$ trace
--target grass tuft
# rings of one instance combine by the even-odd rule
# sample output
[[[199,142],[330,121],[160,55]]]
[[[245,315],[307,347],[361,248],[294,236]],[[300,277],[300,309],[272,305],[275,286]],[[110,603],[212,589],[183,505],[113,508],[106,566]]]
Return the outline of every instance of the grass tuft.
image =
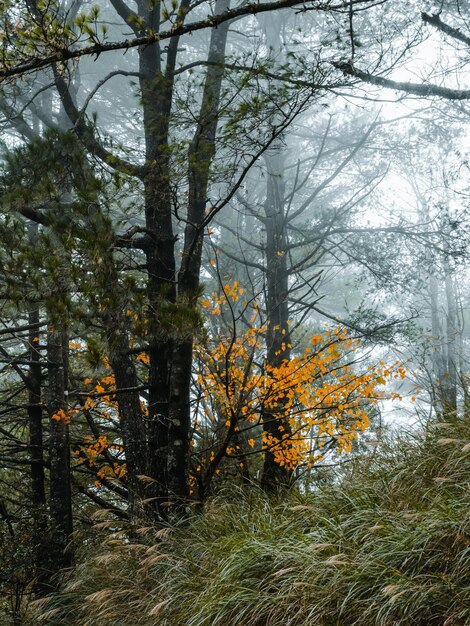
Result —
[[[111,535],[92,553],[88,552],[72,574],[62,592],[38,608],[31,621],[52,626],[313,626],[462,626],[470,622],[470,424],[454,423],[443,439],[441,427],[418,437],[402,438],[371,458],[356,461],[346,476],[318,487],[313,494],[293,493],[283,501],[270,499],[257,490],[223,492],[208,502],[204,512],[171,529],[147,529],[131,541],[121,533]]]

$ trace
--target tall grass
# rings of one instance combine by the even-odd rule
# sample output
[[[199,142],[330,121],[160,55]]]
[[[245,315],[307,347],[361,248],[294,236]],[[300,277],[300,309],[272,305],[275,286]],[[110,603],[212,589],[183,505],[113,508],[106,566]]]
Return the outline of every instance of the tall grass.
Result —
[[[209,502],[204,512],[177,527],[165,529],[141,529],[138,542],[113,531],[98,548],[90,550],[61,592],[32,616],[34,623],[61,626],[304,626],[440,625],[447,626],[470,624],[470,424],[456,423],[440,426],[412,441],[403,438],[374,458],[358,461],[343,479],[323,486],[312,494],[292,493],[286,501],[271,501],[260,492],[225,491]]]

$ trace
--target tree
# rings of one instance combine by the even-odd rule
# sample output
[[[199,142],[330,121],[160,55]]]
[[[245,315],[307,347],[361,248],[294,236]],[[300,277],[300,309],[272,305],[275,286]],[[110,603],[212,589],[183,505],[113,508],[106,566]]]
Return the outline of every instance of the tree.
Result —
[[[226,2],[217,3],[216,16],[185,25],[188,11],[202,11],[184,2],[175,10],[176,22],[166,33],[160,30],[160,20],[172,21],[160,6],[139,2],[136,12],[118,1],[111,3],[118,16],[135,35],[138,69],[111,70],[84,96],[82,92],[83,73],[69,71],[58,62],[89,55],[86,45],[78,56],[77,42],[88,39],[96,53],[131,48],[134,44],[107,45],[104,30],[99,33],[97,9],[81,14],[79,4],[30,2],[20,6],[16,22],[8,4],[5,16],[4,76],[24,75],[31,69],[51,67],[51,73],[41,73],[29,80],[39,93],[47,93],[52,110],[59,105],[62,122],[71,127],[80,147],[83,163],[73,164],[90,183],[76,177],[69,189],[63,189],[57,180],[52,194],[46,189],[47,202],[55,207],[32,206],[28,199],[21,208],[10,193],[7,208],[51,230],[51,241],[64,248],[64,262],[75,268],[64,233],[78,246],[92,245],[94,255],[83,253],[95,265],[102,298],[99,305],[86,284],[81,285],[84,294],[90,293],[89,305],[102,326],[109,362],[114,372],[126,459],[129,501],[135,514],[148,514],[159,520],[172,508],[180,506],[188,496],[189,442],[190,428],[189,402],[193,336],[201,322],[196,308],[204,231],[212,218],[227,204],[252,166],[311,99],[311,90],[304,85],[281,85],[273,90],[270,76],[258,78],[257,69],[233,66],[235,72],[246,71],[244,90],[229,101],[222,87],[227,37],[230,21],[249,13],[268,10],[268,6],[230,10]],[[107,144],[100,135],[100,127],[87,117],[87,109],[107,81],[121,74],[138,78],[145,150],[143,161]],[[67,312],[60,341],[50,339],[51,368],[49,374],[51,429],[58,435],[56,450],[67,448],[67,424],[53,418],[66,411],[67,355],[65,334],[65,326],[74,324],[73,295],[66,284],[60,288]],[[144,215],[136,215],[136,224],[116,234],[110,209],[103,207],[103,186],[94,188],[92,159],[98,159],[107,175],[114,172],[110,185],[127,186],[143,204]],[[184,123],[193,127],[194,138],[188,146],[179,136],[173,118],[178,76],[195,66],[206,67],[200,98],[194,104],[195,123],[186,119]],[[135,303],[145,311],[140,337],[149,356],[147,413],[142,410],[139,379],[132,356],[133,324],[124,313],[128,307],[128,286],[136,287]],[[222,99],[226,99],[220,148],[234,151],[234,160],[224,194],[212,207],[207,207]],[[206,58],[178,67],[181,35],[214,25]],[[141,271],[120,270],[119,250],[126,251]],[[46,107],[35,107],[34,114],[46,126],[56,125]],[[28,122],[10,107],[11,117],[29,140]],[[56,136],[48,146],[60,152],[61,141],[75,143],[73,137]],[[178,265],[179,245],[175,225],[185,224],[181,245],[182,261]],[[64,486],[64,476],[68,474],[66,454],[60,454],[62,479],[56,484]],[[103,237],[98,244],[82,226],[87,223]],[[280,108],[285,105],[284,113],[266,117],[262,107]],[[315,10],[341,10],[333,4],[313,6]],[[67,206],[70,210],[66,227],[60,214]],[[185,182],[178,185],[182,166],[186,171]],[[180,216],[180,203],[187,200],[187,211]],[[49,55],[50,48],[58,45],[62,52]],[[88,194],[82,194],[83,185],[91,187]],[[275,3],[270,10],[289,5]],[[168,48],[164,51],[161,43],[168,40]],[[104,287],[112,286],[112,297]],[[65,510],[56,517],[64,520]],[[138,476],[151,478],[144,483]]]
[[[290,345],[287,359],[287,350],[280,346],[281,357],[273,364],[268,343],[269,325],[256,301],[243,302],[245,291],[238,283],[223,285],[221,294],[202,299],[202,305],[211,317],[221,318],[220,329],[199,344],[193,405],[194,442],[193,447],[195,481],[200,499],[205,498],[213,479],[224,461],[240,464],[245,476],[250,476],[245,466],[253,456],[262,455],[264,459],[262,485],[264,480],[266,454],[270,455],[274,463],[291,474],[296,470],[312,467],[332,451],[350,452],[353,443],[368,426],[370,408],[386,397],[397,398],[398,394],[379,391],[388,378],[404,380],[406,370],[398,361],[391,365],[363,366],[360,342],[344,328],[336,327],[311,336],[303,351]],[[250,328],[240,333],[239,321],[246,316],[250,321]],[[266,428],[266,417],[277,423]],[[224,324],[224,310],[232,323]],[[282,486],[280,482],[272,482],[270,488]],[[292,341],[286,333],[283,341]]]
[[[396,3],[359,0],[343,3],[287,0],[235,7],[225,0],[167,5],[140,0],[132,4],[111,0],[98,9],[80,0],[4,2],[0,78],[4,81],[0,101],[3,129],[0,228],[0,353],[2,380],[0,391],[0,517],[5,537],[20,538],[25,523],[33,530],[25,537],[26,578],[35,578],[34,592],[41,595],[62,579],[55,574],[72,563],[74,530],[83,531],[99,507],[108,510],[115,528],[138,521],[168,523],[226,483],[259,481],[268,490],[305,479],[310,469],[336,462],[335,452],[349,452],[383,399],[397,398],[407,373],[399,361],[384,355],[401,330],[403,342],[389,349],[417,351],[418,342],[396,322],[422,312],[414,333],[425,332],[427,313],[433,330],[419,355],[432,383],[436,412],[462,414],[468,399],[460,305],[456,296],[457,267],[452,202],[441,198],[449,211],[423,205],[420,217],[405,217],[399,195],[389,188],[427,157],[440,167],[441,158],[429,150],[406,161],[401,147],[412,143],[397,131],[395,120],[411,115],[360,109],[371,93],[359,90],[360,71],[373,77],[397,60],[393,55],[420,42],[408,14],[397,14]],[[395,16],[383,22],[384,36],[404,32],[378,53],[373,41],[380,15]],[[428,23],[445,32],[440,16]],[[377,390],[389,379],[392,384],[385,395]]]
[[[421,97],[431,98],[435,97],[453,101],[464,101],[470,99],[470,90],[443,86],[434,82],[432,77],[420,83],[394,80],[383,75],[390,73],[390,65],[381,71],[380,66],[382,60],[379,56],[378,62],[372,71],[364,70],[357,66],[355,57],[355,49],[353,45],[350,50],[350,59],[335,62],[335,66],[345,75],[356,78],[368,84]],[[460,64],[465,64],[465,55],[470,43],[470,36],[466,34],[467,26],[458,2],[445,6],[441,3],[436,13],[421,12],[419,17],[424,24],[437,31],[454,49],[461,58]],[[417,44],[415,38],[408,47],[410,48]],[[393,69],[397,61],[393,60],[391,67]],[[445,20],[440,17],[444,12]]]

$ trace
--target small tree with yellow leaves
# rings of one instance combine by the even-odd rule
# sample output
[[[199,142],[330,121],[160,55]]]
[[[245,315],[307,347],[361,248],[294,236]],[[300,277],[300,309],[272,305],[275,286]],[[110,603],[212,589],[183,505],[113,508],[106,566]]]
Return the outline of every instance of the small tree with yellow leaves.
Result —
[[[226,472],[231,473],[236,465],[247,478],[249,460],[270,451],[279,465],[293,472],[303,467],[310,468],[324,459],[329,452],[349,453],[355,441],[368,427],[370,409],[386,397],[400,397],[396,394],[386,394],[383,388],[389,378],[401,379],[405,378],[405,369],[398,361],[388,367],[384,363],[367,365],[360,340],[341,327],[325,328],[324,332],[311,336],[307,347],[296,352],[277,367],[268,366],[264,357],[266,326],[257,302],[245,303],[237,317],[233,313],[242,291],[236,283],[223,286],[223,294],[201,299],[202,306],[209,316],[222,316],[226,309],[230,310],[234,323],[229,333],[222,331],[207,336],[197,347],[193,416],[194,438],[193,442],[194,478],[200,497],[204,497],[214,476]],[[264,415],[280,422],[278,428],[268,431],[262,428]],[[239,333],[236,324],[242,317],[250,320],[250,327]],[[272,435],[273,430],[280,436]]]

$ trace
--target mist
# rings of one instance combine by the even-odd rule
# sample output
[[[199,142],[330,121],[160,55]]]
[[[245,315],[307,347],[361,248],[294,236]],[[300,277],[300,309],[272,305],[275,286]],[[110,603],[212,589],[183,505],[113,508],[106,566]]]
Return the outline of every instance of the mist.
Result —
[[[238,2],[231,0],[100,0],[5,0],[0,17],[0,555],[0,624],[132,624],[249,624],[467,624],[470,618],[464,559],[467,532],[469,411],[469,231],[470,227],[468,1],[383,0]],[[215,546],[235,535],[256,554],[249,527],[266,539],[266,549],[244,561],[233,545],[219,555]],[[444,506],[454,523],[452,550],[434,535]],[[373,554],[364,555],[361,541],[343,529],[357,515]],[[119,544],[109,561],[121,566],[100,571],[91,554]],[[243,571],[253,572],[247,587],[267,589],[264,601],[239,590]],[[314,587],[283,604],[290,591],[321,570]],[[313,574],[303,554],[326,549]],[[407,544],[422,552],[418,566],[406,561]],[[434,603],[433,575],[446,578]],[[282,562],[276,544],[296,555]],[[126,615],[126,596],[141,618]],[[429,539],[418,541],[418,516]],[[207,554],[207,565],[198,570],[198,554]],[[186,592],[182,563],[189,558]],[[125,551],[136,544],[135,559]],[[449,484],[448,497],[437,488]]]

